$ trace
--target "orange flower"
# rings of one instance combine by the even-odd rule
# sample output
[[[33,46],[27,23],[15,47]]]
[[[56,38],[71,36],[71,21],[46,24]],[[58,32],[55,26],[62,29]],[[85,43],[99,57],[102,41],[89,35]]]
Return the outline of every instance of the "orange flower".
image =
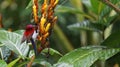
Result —
[[[41,7],[41,17],[39,21],[38,18],[39,20],[38,13],[38,0],[33,0],[33,12],[34,20],[38,27],[39,31],[38,41],[39,40],[40,40],[42,47],[42,48],[46,48],[44,47],[49,44],[48,40],[47,40],[51,33],[51,31],[53,27],[57,20],[57,18],[58,17],[54,16],[54,9],[56,6],[58,2],[58,0],[44,0],[44,2]]]
[[[51,32],[50,32],[54,25],[57,19],[58,18],[54,16],[54,9],[58,2],[58,0],[50,0],[48,4],[48,0],[44,0],[44,2],[41,8],[41,14],[42,12],[41,19],[39,25],[40,33],[39,31],[41,39],[41,44],[44,45],[45,45],[46,42],[47,44],[47,39],[50,35]]]
[[[39,19],[38,18],[38,0],[33,0],[33,14],[35,23],[38,23]]]

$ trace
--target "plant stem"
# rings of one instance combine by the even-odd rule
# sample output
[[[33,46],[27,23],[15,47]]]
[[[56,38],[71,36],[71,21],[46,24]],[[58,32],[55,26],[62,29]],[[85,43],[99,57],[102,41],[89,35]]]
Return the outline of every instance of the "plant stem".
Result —
[[[32,67],[32,64],[35,58],[35,56],[32,56],[30,61],[27,65],[27,67]]]

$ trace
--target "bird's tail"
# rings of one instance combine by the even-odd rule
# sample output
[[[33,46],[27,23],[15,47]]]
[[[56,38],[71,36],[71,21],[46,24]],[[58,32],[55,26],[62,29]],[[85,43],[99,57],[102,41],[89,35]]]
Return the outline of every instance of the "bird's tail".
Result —
[[[30,40],[32,44],[35,54],[36,56],[37,54],[37,48],[35,43],[33,39],[31,38]]]

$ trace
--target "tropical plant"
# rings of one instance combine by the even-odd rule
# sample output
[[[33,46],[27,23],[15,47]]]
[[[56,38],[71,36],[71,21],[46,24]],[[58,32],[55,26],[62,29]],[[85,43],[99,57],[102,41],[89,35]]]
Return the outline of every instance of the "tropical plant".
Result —
[[[21,16],[24,16],[26,20],[33,21],[35,18],[35,13],[33,19],[27,18],[25,17],[31,15],[32,9],[33,4],[32,1],[38,1],[36,0],[30,0],[25,3],[27,6],[22,9],[21,8],[20,14],[22,14],[19,18],[17,24],[11,23],[9,27],[8,21],[2,20],[2,18],[6,18],[6,16],[4,17],[3,15],[7,15],[3,12],[7,10],[7,8],[2,9],[2,5],[1,8],[0,14],[1,12],[0,19],[0,30],[0,67],[26,67],[26,65],[29,67],[29,66],[38,67],[100,67],[116,67],[120,64],[119,57],[120,48],[119,47],[120,41],[119,36],[120,38],[119,32],[120,10],[119,12],[120,1],[118,0],[69,0],[71,1],[65,0],[61,0],[62,3],[58,3],[58,7],[56,7],[55,12],[54,10],[56,16],[58,16],[58,21],[54,27],[52,34],[50,38],[50,49],[49,47],[45,47],[37,56],[34,56],[34,52],[31,43],[22,43],[21,45],[21,41],[24,31],[19,29],[29,22],[27,22],[23,24],[19,23],[23,17]],[[11,4],[8,1],[0,1],[3,5],[5,2],[9,3],[9,4],[5,7],[13,5],[14,7],[16,3],[13,1],[11,1]],[[37,15],[43,17],[43,13],[39,11]],[[38,0],[39,4],[40,8],[41,6],[43,1],[42,0]],[[16,11],[19,13],[18,9],[20,8],[16,8]],[[16,25],[15,28],[11,26],[15,25]],[[2,22],[6,22],[4,23],[2,25]],[[23,2],[25,1],[21,1],[19,2]],[[19,27],[19,28],[16,27],[20,26]],[[46,19],[47,20],[50,18]]]

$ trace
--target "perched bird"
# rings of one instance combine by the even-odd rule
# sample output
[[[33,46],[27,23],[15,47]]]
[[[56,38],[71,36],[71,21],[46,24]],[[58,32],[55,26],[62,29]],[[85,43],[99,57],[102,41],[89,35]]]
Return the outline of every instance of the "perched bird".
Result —
[[[27,24],[25,31],[24,30],[23,36],[21,42],[22,43],[26,41],[27,43],[31,42],[36,56],[37,52],[37,48],[35,42],[35,41],[37,37],[38,33],[36,29],[35,25],[29,24],[28,26]]]

